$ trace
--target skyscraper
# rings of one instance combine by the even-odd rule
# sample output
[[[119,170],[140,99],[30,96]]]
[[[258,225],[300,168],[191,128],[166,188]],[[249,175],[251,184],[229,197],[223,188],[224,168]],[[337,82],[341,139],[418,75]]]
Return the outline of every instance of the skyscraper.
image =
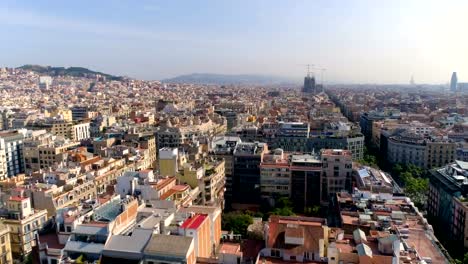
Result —
[[[452,92],[456,92],[457,90],[457,73],[455,72],[454,71],[451,78],[450,89]]]

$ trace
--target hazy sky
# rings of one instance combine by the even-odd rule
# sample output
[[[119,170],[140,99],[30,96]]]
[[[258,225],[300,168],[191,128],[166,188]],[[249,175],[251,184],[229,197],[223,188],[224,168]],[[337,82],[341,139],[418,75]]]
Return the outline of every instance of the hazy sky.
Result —
[[[74,1],[52,0],[0,0],[0,66],[19,66],[25,64],[38,64],[58,66],[81,66],[105,72],[145,79],[159,79],[187,73],[202,72],[236,74],[268,74],[301,78],[305,72],[305,64],[315,64],[327,69],[325,76],[326,81],[364,83],[408,83],[412,74],[417,83],[448,83],[452,71],[457,71],[459,80],[468,82],[468,1],[393,0],[387,1],[317,0],[259,1],[251,0],[213,1],[191,0],[182,1],[172,0],[161,1],[151,0],[86,0]]]

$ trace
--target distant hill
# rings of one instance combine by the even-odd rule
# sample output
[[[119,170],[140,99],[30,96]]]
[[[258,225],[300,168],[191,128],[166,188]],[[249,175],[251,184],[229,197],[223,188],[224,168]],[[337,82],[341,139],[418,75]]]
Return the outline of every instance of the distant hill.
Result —
[[[214,74],[209,73],[192,73],[194,74],[182,75],[172,78],[162,80],[162,82],[167,83],[183,83],[206,84],[215,84],[220,85],[239,84],[263,85],[282,84],[292,84],[295,82],[290,79],[272,76],[240,74],[242,75],[238,75]]]
[[[98,74],[112,80],[118,80],[122,79],[122,77],[94,71],[81,67],[68,67],[70,68],[60,67],[45,66],[37,65],[25,65],[17,68],[25,70],[33,71],[39,74],[54,76],[61,76],[84,77],[93,77]]]

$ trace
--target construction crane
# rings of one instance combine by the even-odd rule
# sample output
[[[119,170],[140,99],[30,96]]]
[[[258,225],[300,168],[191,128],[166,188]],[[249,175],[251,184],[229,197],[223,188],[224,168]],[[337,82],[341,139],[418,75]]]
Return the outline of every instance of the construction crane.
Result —
[[[326,68],[323,68],[319,69],[321,72],[321,80],[320,80],[323,87],[324,81],[323,76],[325,71],[328,70]]]
[[[310,77],[311,75],[311,67],[312,69],[314,68],[314,64],[300,64],[297,66],[305,67],[303,66],[307,67],[307,76]]]

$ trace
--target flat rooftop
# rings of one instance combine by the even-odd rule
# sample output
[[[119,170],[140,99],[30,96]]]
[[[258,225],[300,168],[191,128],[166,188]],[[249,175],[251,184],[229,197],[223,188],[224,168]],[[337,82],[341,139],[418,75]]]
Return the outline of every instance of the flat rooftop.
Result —
[[[198,214],[191,218],[189,218],[182,224],[181,228],[192,229],[198,229],[205,220],[207,217],[207,215],[205,214]]]

